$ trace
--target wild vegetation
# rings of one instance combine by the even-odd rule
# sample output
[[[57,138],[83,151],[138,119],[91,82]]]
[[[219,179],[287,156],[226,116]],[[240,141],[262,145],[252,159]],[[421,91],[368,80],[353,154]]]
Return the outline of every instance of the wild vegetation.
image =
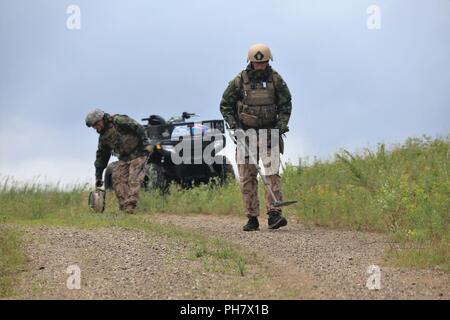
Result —
[[[329,161],[317,161],[307,167],[287,166],[283,176],[287,197],[300,199],[299,205],[289,209],[290,214],[297,215],[301,221],[324,226],[390,233],[392,240],[408,250],[395,250],[393,245],[390,259],[404,265],[427,267],[428,266],[440,266],[450,271],[450,139],[422,137],[408,139],[404,144],[395,146],[387,150],[384,144],[379,144],[376,151],[367,150],[354,154],[344,150],[338,153]]]
[[[450,142],[448,138],[435,138],[424,137],[409,139],[403,144],[388,148],[383,144],[379,144],[377,150],[365,150],[354,153],[343,150],[329,160],[316,160],[311,164],[298,165],[286,164],[282,175],[285,198],[299,200],[298,204],[285,208],[285,216],[299,220],[302,224],[388,233],[392,240],[392,249],[387,258],[391,263],[416,267],[436,267],[450,271]],[[31,225],[60,225],[85,227],[108,226],[142,227],[142,218],[155,213],[242,215],[242,204],[238,183],[231,182],[223,186],[212,184],[184,190],[172,185],[169,193],[164,195],[157,191],[142,193],[138,215],[132,219],[118,212],[113,193],[107,193],[107,209],[105,214],[95,214],[88,211],[87,204],[88,187],[75,185],[70,191],[63,191],[57,186],[44,186],[37,184],[21,186],[4,180],[0,189],[0,218],[2,222]],[[221,253],[202,240],[194,244],[194,256]],[[3,233],[0,245],[2,252],[6,252],[15,246],[14,236]],[[230,254],[231,260],[235,262],[240,273],[244,269],[243,258],[236,254]],[[260,185],[261,202],[263,206],[263,189]],[[0,265],[4,269],[4,253]],[[235,252],[229,248],[224,248],[228,252]],[[160,229],[153,226],[153,231]],[[11,258],[17,262],[21,259]]]

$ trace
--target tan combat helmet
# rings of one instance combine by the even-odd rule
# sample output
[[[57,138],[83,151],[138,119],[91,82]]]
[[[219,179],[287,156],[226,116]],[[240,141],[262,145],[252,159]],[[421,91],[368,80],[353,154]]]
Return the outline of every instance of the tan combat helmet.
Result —
[[[273,59],[270,49],[267,45],[263,44],[255,44],[249,49],[247,58],[247,62],[266,62]]]

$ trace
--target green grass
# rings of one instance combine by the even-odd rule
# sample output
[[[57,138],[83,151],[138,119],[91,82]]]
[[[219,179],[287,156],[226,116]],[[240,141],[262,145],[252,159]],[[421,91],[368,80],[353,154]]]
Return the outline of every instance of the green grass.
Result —
[[[395,250],[390,255],[400,265],[423,267],[436,266],[448,271],[450,267],[450,144],[449,139],[423,137],[408,139],[404,144],[395,146],[387,150],[384,144],[379,144],[377,150],[365,150],[353,155],[345,150],[338,153],[330,161],[317,161],[308,166],[287,166],[283,176],[286,196],[302,200],[299,204],[288,209],[289,213],[298,216],[301,221],[311,224],[339,228],[346,228],[387,233],[405,249]]]
[[[365,150],[355,153],[343,150],[327,161],[319,161],[299,166],[287,164],[282,176],[285,200],[299,200],[298,204],[285,208],[285,215],[298,218],[303,224],[356,230],[382,232],[387,234],[402,247],[411,249],[394,250],[389,255],[389,261],[402,265],[421,267],[435,266],[450,271],[450,139],[422,137],[408,139],[404,144],[386,148],[384,144],[379,144],[376,150]],[[107,195],[107,214],[87,214],[87,189],[75,186],[71,191],[61,192],[58,187],[43,187],[38,185],[17,187],[12,187],[5,182],[0,190],[0,217],[10,222],[29,224],[46,224],[88,227],[101,226],[127,226],[139,229],[141,221],[122,215],[117,209],[117,203],[112,192]],[[220,186],[213,184],[186,190],[171,186],[169,195],[162,195],[157,192],[141,194],[140,211],[149,214],[156,213],[237,215],[243,217],[242,202],[238,182]],[[200,242],[194,248],[193,256],[221,256],[220,250],[211,249]],[[263,209],[263,189],[260,184],[261,205]],[[232,263],[239,265],[239,258]]]
[[[422,244],[424,248],[409,248],[401,250],[391,249],[388,253],[386,258],[389,263],[394,266],[405,267],[434,268],[432,267],[440,266],[443,270],[448,272],[450,264],[449,246],[448,242],[443,241],[438,243],[434,243]],[[413,243],[413,247],[418,245]]]
[[[14,284],[18,275],[18,270],[25,264],[26,258],[21,247],[21,238],[18,232],[0,225],[0,298],[9,296],[14,293]]]
[[[163,213],[186,214],[193,213],[202,214],[237,215],[242,216],[242,201],[239,187],[237,183],[229,183],[223,186],[217,184],[203,185],[189,189],[182,189],[175,185],[171,186],[168,195],[162,195],[158,192],[154,192],[142,194],[140,202],[140,207],[151,213]]]

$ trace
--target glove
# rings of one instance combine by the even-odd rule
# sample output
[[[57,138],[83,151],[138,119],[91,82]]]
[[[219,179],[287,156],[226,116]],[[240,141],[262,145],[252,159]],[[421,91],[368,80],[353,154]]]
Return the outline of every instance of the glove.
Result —
[[[145,149],[148,153],[150,155],[153,153],[154,149],[154,147],[153,146],[149,144],[149,145],[146,146]]]
[[[284,123],[278,122],[275,127],[275,128],[279,130],[280,134],[280,135],[285,133],[289,131],[289,127]]]
[[[96,180],[96,187],[99,188],[103,186],[103,182],[100,178],[100,180]]]

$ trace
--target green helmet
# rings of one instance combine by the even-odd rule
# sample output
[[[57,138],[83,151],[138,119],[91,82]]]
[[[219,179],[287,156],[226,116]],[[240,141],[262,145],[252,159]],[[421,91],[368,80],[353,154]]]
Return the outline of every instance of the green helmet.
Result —
[[[100,109],[96,108],[96,109],[90,111],[86,116],[85,122],[87,127],[91,127],[95,125],[98,121],[102,120],[105,114],[105,112]]]

